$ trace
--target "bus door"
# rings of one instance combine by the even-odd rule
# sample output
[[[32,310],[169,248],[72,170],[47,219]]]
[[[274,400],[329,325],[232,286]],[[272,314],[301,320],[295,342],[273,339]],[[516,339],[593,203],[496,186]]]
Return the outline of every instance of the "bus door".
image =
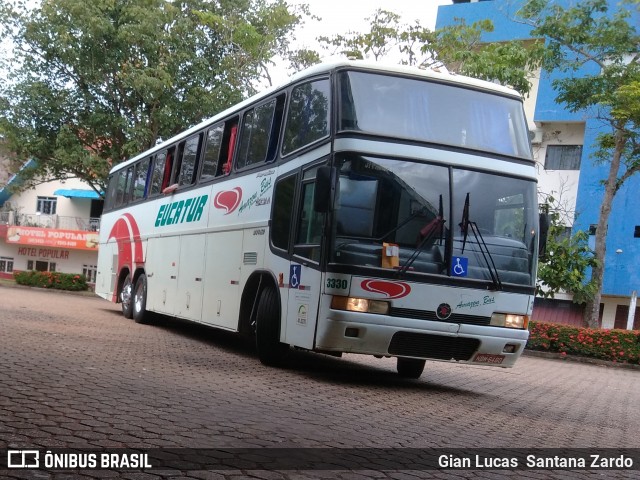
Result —
[[[289,289],[286,328],[286,343],[310,349],[314,348],[314,341],[322,277],[320,267],[321,244],[323,229],[324,215],[314,211],[313,203],[315,184],[315,169],[304,172],[303,176],[300,200],[297,211],[297,219],[295,223],[293,254],[289,267],[288,285]]]

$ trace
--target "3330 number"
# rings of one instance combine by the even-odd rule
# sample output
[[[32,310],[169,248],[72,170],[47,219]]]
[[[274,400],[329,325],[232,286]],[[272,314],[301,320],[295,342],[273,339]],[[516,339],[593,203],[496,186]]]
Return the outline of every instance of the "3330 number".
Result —
[[[326,283],[326,287],[332,289],[337,289],[346,290],[348,287],[348,281],[344,279],[334,278],[328,278]]]

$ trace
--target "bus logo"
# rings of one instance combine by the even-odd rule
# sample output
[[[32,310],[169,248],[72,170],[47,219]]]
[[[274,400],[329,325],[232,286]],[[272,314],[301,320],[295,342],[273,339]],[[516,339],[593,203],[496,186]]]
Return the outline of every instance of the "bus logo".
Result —
[[[214,206],[219,209],[225,210],[226,211],[225,215],[232,213],[240,204],[242,197],[242,190],[240,187],[236,187],[231,190],[222,191],[218,192],[214,198]]]
[[[445,320],[449,318],[450,317],[452,313],[452,309],[450,305],[446,303],[442,303],[437,307],[436,312],[436,317],[441,320]]]
[[[391,299],[401,298],[406,296],[411,292],[411,288],[409,284],[402,282],[394,282],[382,280],[375,280],[371,279],[362,281],[361,285],[361,289],[371,292],[382,294],[386,296],[386,298]]]

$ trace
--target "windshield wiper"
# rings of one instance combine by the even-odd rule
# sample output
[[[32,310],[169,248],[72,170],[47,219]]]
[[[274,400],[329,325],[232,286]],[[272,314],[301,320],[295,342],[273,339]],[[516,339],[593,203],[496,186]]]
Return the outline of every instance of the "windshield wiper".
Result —
[[[469,230],[471,230],[489,271],[495,290],[502,290],[502,285],[496,265],[492,256],[476,222],[469,220],[469,213],[470,193],[467,193],[463,209],[462,220],[459,225],[463,235],[463,243],[461,253],[464,254],[467,239]]]
[[[438,215],[420,230],[420,237],[422,237],[416,248],[411,255],[398,271],[398,276],[402,276],[407,271],[417,258],[425,245],[438,234],[440,235],[440,239],[442,240],[442,236],[444,229],[445,220],[443,218],[443,211],[442,194],[439,197],[439,208]]]

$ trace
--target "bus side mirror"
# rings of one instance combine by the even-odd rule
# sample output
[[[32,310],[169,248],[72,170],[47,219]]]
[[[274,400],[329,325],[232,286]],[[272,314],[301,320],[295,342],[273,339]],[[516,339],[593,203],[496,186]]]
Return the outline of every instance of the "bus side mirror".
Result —
[[[337,176],[335,167],[322,166],[317,169],[314,195],[314,211],[320,213],[325,213],[331,210],[331,202],[334,197],[336,180]]]
[[[540,213],[539,218],[539,239],[538,237],[539,245],[539,257],[542,258],[546,255],[546,250],[548,234],[549,226],[549,213]]]

